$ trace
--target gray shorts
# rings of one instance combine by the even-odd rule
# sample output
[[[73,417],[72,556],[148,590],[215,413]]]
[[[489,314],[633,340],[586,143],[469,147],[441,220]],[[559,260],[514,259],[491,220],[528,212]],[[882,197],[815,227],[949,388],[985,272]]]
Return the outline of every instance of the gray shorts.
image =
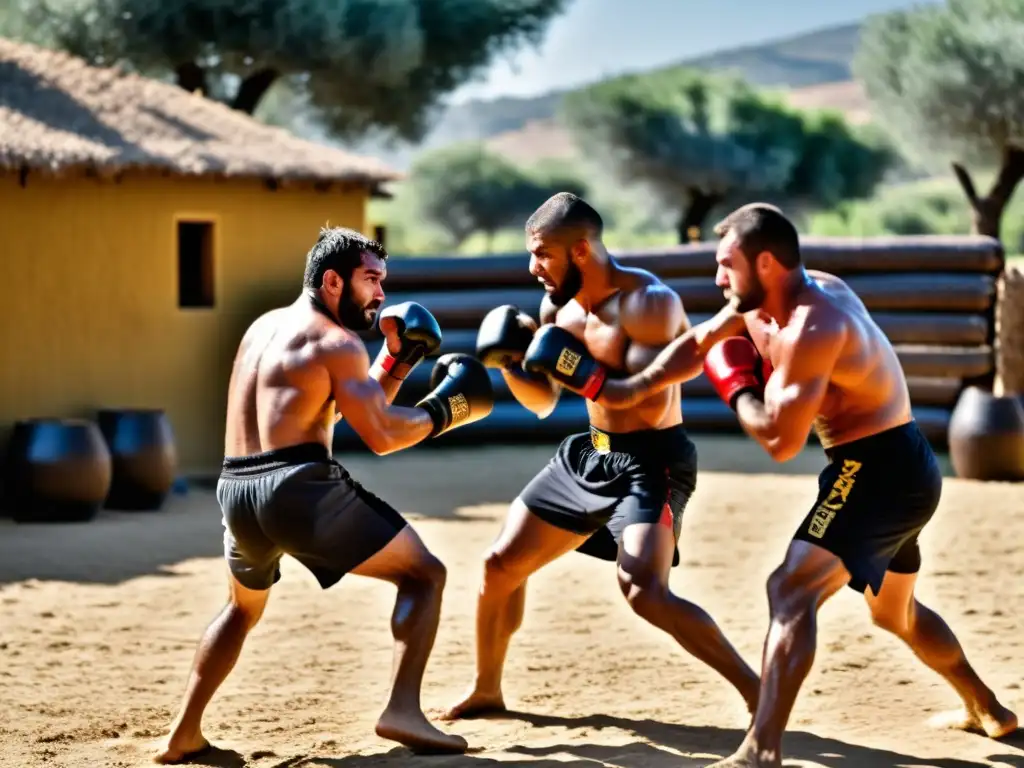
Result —
[[[233,575],[241,585],[254,590],[267,590],[280,579],[279,561],[284,553],[292,556],[310,571],[325,590],[340,580],[343,576],[384,548],[408,524],[400,513],[352,479],[348,472],[333,460],[323,444],[307,443],[247,456],[225,458],[215,494],[223,514],[225,556]]]

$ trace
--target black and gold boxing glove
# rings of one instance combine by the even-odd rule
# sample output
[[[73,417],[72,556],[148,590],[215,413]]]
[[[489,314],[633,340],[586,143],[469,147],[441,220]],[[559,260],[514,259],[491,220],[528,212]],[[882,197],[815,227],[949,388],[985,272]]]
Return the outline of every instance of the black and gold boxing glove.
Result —
[[[555,325],[545,325],[538,330],[526,352],[522,366],[529,373],[542,373],[590,400],[598,400],[607,376],[607,369],[595,360],[583,343],[568,331]]]
[[[483,419],[491,413],[494,403],[494,393],[489,374],[484,365],[474,357],[461,353],[449,353],[439,357],[432,371],[429,385],[432,391],[416,404],[428,412],[434,425],[429,437],[435,437],[456,428]]]

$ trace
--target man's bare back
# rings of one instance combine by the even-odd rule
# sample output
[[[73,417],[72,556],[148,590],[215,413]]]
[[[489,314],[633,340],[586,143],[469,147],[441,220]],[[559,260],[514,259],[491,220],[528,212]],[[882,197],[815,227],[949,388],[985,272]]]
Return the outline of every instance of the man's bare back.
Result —
[[[825,330],[841,347],[832,366],[827,389],[814,423],[814,428],[823,447],[830,448],[907,423],[911,420],[911,403],[903,369],[890,341],[871,317],[863,302],[840,278],[824,272],[808,270],[807,274],[812,279],[798,295],[796,304],[786,323],[780,327],[771,318],[756,310],[744,314],[747,330],[759,353],[776,368],[799,347],[800,340],[809,328]],[[766,386],[773,386],[770,378]]]
[[[363,344],[355,334],[330,321],[313,307],[304,296],[291,305],[268,312],[256,320],[243,336],[233,366],[228,392],[225,452],[228,456],[250,455],[286,446],[312,442],[330,446],[334,423],[336,422],[331,373],[324,363],[324,357],[335,354],[339,347]]]

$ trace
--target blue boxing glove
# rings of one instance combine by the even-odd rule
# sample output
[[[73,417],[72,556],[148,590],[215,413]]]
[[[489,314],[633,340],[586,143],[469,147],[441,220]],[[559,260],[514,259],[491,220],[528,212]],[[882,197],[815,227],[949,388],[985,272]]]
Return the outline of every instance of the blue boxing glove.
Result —
[[[554,325],[545,325],[538,330],[526,351],[522,365],[523,369],[531,373],[542,373],[566,387],[593,401],[599,397],[607,376],[607,369],[595,360],[583,342],[564,329]]]

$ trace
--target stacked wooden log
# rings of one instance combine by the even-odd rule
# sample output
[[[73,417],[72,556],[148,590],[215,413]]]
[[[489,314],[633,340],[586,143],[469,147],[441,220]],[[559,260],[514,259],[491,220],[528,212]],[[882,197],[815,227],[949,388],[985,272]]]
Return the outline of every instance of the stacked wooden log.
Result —
[[[1024,395],[1024,269],[1017,267],[1007,269],[999,282],[996,323],[997,340],[995,350],[998,379],[995,389],[998,395],[1004,393],[1020,396]]]

